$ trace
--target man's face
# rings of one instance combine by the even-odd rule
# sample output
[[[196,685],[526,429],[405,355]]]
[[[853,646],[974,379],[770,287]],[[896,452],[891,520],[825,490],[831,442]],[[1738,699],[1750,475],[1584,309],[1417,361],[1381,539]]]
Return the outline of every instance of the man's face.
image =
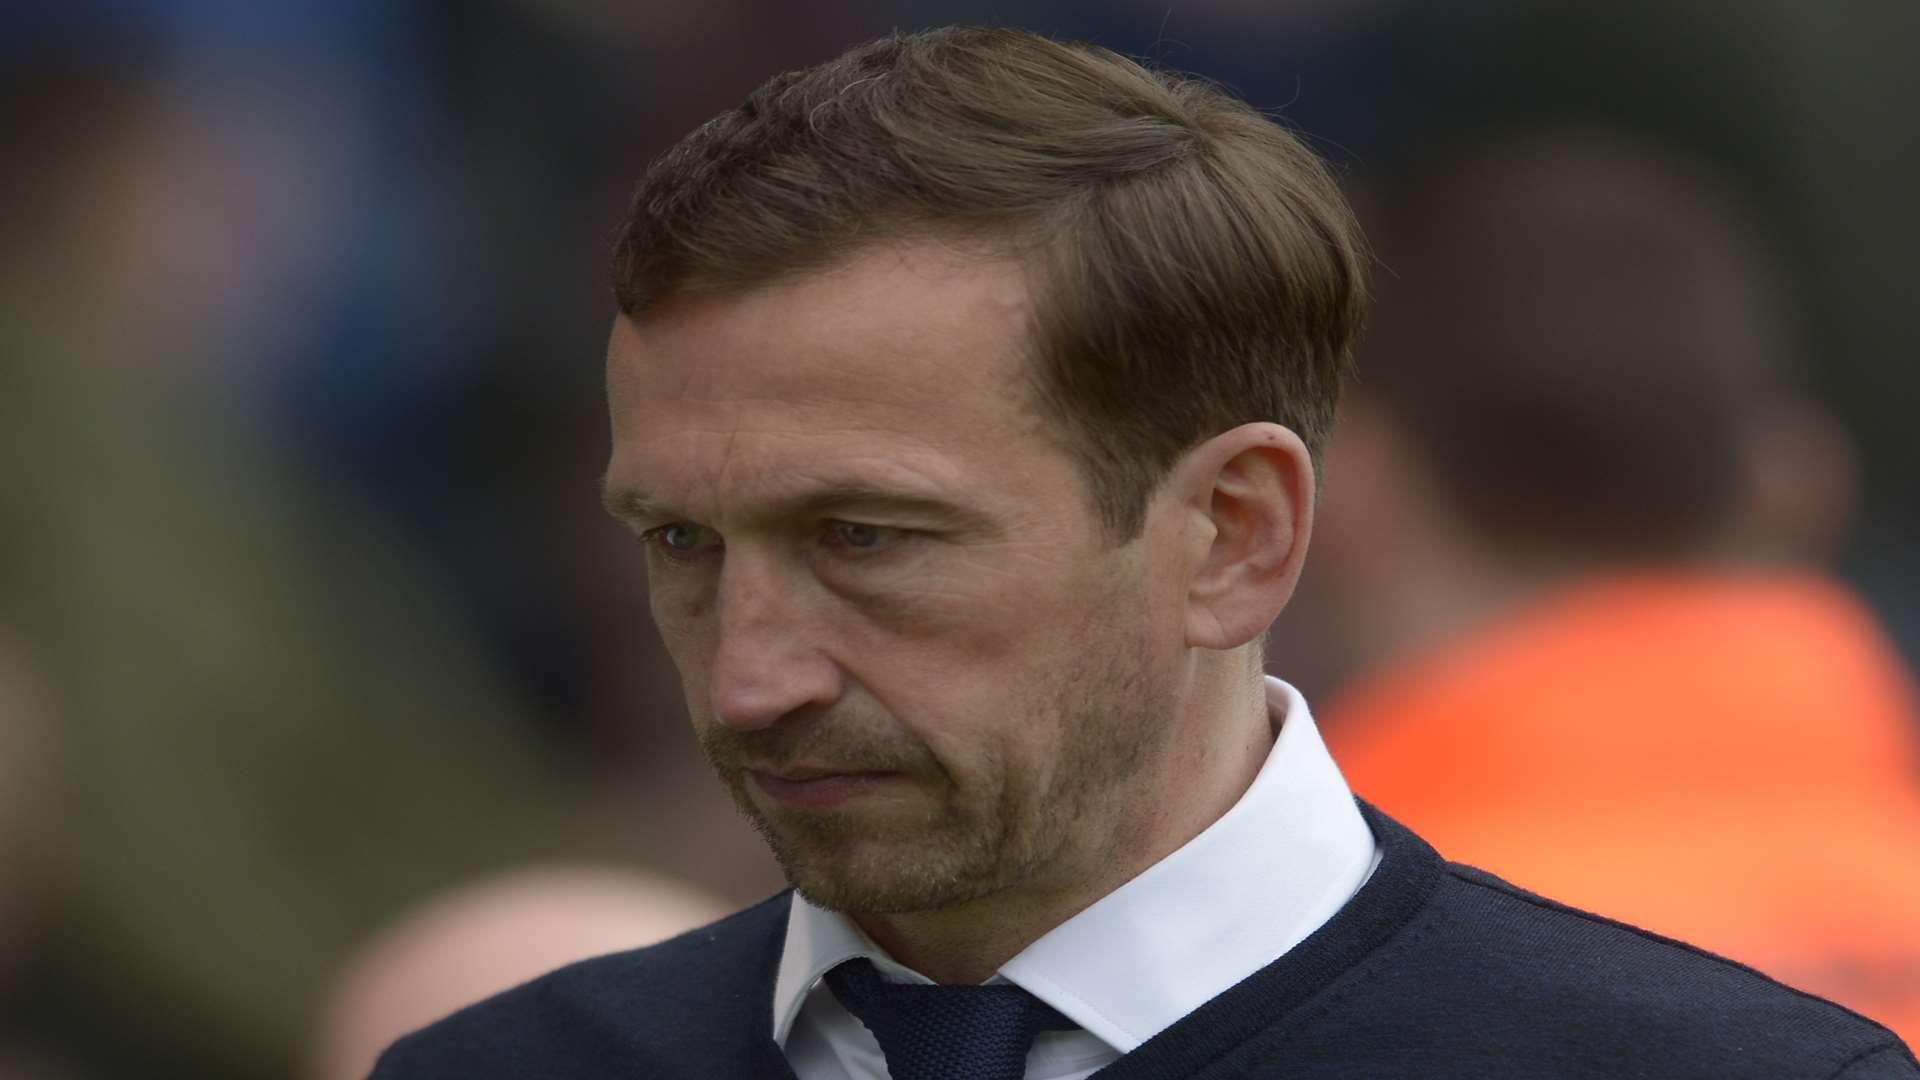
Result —
[[[733,296],[677,298],[637,320],[619,319],[609,347],[609,389],[614,441],[608,503],[644,537],[653,613],[680,675],[704,752],[802,893],[830,908],[873,913],[937,909],[1011,889],[1072,889],[1147,823],[1158,804],[1185,651],[1172,543],[1152,522],[1142,538],[1116,545],[1104,534],[1083,478],[1044,418],[1030,379],[1030,303],[1021,267],[928,242],[878,247],[831,269]]]

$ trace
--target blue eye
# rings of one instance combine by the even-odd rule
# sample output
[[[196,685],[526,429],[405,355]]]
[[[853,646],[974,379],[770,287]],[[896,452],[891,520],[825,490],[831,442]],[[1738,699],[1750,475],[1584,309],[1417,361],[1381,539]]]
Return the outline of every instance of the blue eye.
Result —
[[[862,551],[869,551],[881,548],[898,539],[903,534],[901,529],[856,522],[834,521],[829,523],[830,536],[833,542],[845,548]]]
[[[649,530],[644,537],[670,555],[689,555],[714,546],[714,539],[710,530],[698,525],[682,522],[674,522]]]

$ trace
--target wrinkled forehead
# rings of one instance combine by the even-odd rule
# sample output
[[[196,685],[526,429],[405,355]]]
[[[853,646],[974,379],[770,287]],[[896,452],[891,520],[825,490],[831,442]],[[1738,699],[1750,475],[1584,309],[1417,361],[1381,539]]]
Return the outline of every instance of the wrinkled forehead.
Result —
[[[1022,264],[921,244],[879,248],[826,270],[734,294],[675,297],[638,317],[617,319],[608,349],[608,389],[615,448],[608,481],[655,485],[667,482],[657,474],[728,467],[753,476],[851,466],[959,471],[1008,467],[1008,453],[1050,441],[1034,381],[1032,306]]]
[[[626,393],[642,398],[692,397],[718,400],[756,395],[787,400],[945,398],[956,391],[1004,395],[1001,406],[1024,402],[1033,368],[1033,309],[1023,262],[926,240],[875,245],[830,266],[738,292],[670,296],[639,317],[618,319],[609,350],[609,391],[616,408]]]

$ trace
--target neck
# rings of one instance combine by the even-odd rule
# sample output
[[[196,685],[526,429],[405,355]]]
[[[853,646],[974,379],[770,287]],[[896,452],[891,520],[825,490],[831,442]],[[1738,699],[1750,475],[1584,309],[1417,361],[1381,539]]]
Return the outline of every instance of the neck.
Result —
[[[1379,560],[1379,571],[1369,575],[1336,615],[1358,627],[1358,646],[1348,665],[1346,676],[1404,657],[1421,654],[1534,599],[1545,591],[1586,574],[1600,564],[1591,558],[1546,547],[1530,549],[1512,545],[1494,546],[1471,533],[1457,517],[1432,507],[1421,513],[1417,506],[1400,543]]]
[[[1080,833],[1046,871],[1037,872],[1016,886],[952,907],[905,913],[849,913],[854,922],[895,960],[941,984],[977,984],[991,977],[1009,960],[1047,933],[1185,845],[1228,811],[1248,789],[1272,749],[1275,731],[1268,712],[1257,647],[1228,653],[1197,653],[1188,686],[1208,689],[1191,697],[1182,715],[1188,722],[1173,724],[1150,775],[1143,774],[1109,813],[1078,823]]]
[[[1381,618],[1372,636],[1375,661],[1416,654],[1492,619],[1496,615],[1526,601],[1560,576],[1546,569],[1537,574],[1522,573],[1516,568],[1491,569],[1473,564],[1457,564],[1439,572],[1411,577],[1394,590],[1390,602],[1382,605]]]

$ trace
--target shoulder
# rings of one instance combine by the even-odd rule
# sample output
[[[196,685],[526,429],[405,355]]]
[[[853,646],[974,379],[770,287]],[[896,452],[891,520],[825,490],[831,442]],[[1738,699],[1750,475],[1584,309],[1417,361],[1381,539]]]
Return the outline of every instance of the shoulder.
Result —
[[[1206,1008],[1206,1024],[1186,1026],[1186,1051],[1226,1041],[1249,1077],[1286,1061],[1289,1074],[1355,1080],[1539,1075],[1564,1080],[1610,1080],[1625,1075],[1691,1080],[1920,1080],[1920,1067],[1894,1034],[1873,1021],[1704,950],[1538,896],[1479,869],[1445,862],[1422,839],[1369,805],[1360,804],[1383,854],[1374,874],[1343,910],[1300,947]]]
[[[684,1042],[690,1052],[705,1045],[741,1044],[750,1024],[768,1011],[752,1007],[769,996],[788,909],[787,892],[725,918],[652,946],[580,961],[467,1007],[394,1043],[375,1066],[373,1080],[454,1076],[476,1078],[594,1076],[672,1058]]]
[[[1424,998],[1442,1012],[1439,1022],[1468,1023],[1542,1054],[1631,1057],[1661,1076],[1768,1077],[1920,1077],[1910,1054],[1890,1030],[1837,1004],[1791,988],[1751,968],[1681,942],[1538,896],[1479,869],[1450,863],[1432,903],[1398,957],[1419,980]]]

